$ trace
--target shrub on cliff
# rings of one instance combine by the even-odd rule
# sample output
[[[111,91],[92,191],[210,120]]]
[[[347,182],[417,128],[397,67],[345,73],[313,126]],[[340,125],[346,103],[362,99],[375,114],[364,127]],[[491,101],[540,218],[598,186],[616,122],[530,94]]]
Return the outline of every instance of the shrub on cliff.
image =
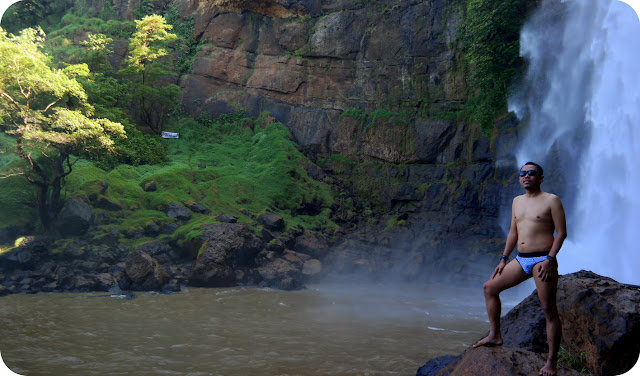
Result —
[[[523,70],[523,61],[519,55],[519,46],[520,30],[524,22],[529,7],[525,0],[463,0],[460,7],[463,21],[459,32],[467,70],[466,76],[467,86],[470,92],[470,98],[467,104],[467,108],[470,112],[471,120],[480,123],[484,133],[488,136],[497,118],[506,111],[507,97],[510,88],[521,74]]]

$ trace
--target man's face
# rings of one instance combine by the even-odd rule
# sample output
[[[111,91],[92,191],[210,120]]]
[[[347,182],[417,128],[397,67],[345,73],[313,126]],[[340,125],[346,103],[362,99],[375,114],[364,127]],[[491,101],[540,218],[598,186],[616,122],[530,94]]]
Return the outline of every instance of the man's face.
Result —
[[[521,168],[520,176],[519,179],[521,186],[527,190],[532,189],[539,189],[540,186],[544,178],[539,172],[535,166],[531,165],[526,165]]]

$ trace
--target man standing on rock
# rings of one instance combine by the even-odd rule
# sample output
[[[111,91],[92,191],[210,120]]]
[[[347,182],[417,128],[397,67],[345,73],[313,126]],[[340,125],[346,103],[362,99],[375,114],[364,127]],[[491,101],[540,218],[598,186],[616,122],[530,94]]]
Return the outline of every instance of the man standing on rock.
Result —
[[[558,279],[558,266],[556,257],[567,235],[565,214],[561,200],[556,195],[544,192],[539,188],[544,179],[542,167],[533,162],[527,162],[519,171],[519,183],[526,190],[525,194],[515,197],[513,201],[511,223],[503,255],[491,278],[483,285],[490,325],[489,335],[476,343],[473,347],[503,345],[500,328],[501,304],[499,293],[520,283],[533,276],[535,281],[539,299],[546,319],[546,330],[549,349],[547,364],[540,370],[539,375],[548,376],[557,374],[557,362],[561,336],[561,324],[556,304],[556,298]],[[518,254],[515,260],[507,263],[509,256],[517,244]]]

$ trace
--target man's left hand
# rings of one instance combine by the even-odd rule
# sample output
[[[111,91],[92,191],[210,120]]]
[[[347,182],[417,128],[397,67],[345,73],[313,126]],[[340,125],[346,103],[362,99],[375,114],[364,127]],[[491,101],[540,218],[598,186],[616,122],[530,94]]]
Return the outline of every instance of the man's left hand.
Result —
[[[552,279],[557,273],[557,263],[548,259],[538,264],[538,275],[543,282]]]

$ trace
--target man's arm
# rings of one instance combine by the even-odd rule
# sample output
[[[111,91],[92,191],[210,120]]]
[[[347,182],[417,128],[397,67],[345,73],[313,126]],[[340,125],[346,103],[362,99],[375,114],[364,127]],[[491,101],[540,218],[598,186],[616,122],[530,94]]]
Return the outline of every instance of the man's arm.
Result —
[[[555,229],[556,234],[549,253],[549,256],[555,257],[553,261],[548,259],[539,264],[537,269],[542,281],[545,281],[557,273],[557,262],[555,258],[563,244],[563,243],[567,236],[565,212],[561,201],[559,197],[552,195],[550,205],[551,214]]]
[[[551,199],[550,208],[556,234],[552,246],[550,250],[550,256],[556,257],[561,248],[563,243],[567,236],[566,221],[565,212],[561,201],[559,197],[553,195]]]

